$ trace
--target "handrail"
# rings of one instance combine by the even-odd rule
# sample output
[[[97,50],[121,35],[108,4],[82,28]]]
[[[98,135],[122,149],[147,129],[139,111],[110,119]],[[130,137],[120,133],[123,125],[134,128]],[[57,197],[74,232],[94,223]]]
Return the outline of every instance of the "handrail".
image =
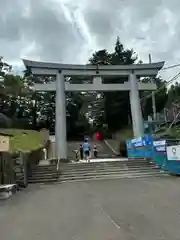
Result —
[[[57,180],[58,178],[59,170],[59,166],[60,160],[58,157],[57,164],[57,168],[56,166],[57,174]]]
[[[57,172],[59,169],[59,165],[60,159],[58,159],[57,164]]]

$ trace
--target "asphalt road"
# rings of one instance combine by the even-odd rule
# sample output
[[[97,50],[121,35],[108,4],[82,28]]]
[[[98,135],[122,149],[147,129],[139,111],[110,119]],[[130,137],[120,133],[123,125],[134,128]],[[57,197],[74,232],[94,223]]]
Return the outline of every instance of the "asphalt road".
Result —
[[[180,179],[171,177],[167,178],[133,179],[93,181],[74,183],[67,183],[52,185],[37,185],[31,186],[26,190],[20,192],[11,199],[4,202],[0,201],[0,237],[4,240],[96,240],[160,240],[180,240],[180,234]]]

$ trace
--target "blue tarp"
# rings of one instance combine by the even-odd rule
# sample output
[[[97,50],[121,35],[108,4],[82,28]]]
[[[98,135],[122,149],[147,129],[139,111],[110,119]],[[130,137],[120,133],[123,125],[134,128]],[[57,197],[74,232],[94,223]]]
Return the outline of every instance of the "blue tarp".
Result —
[[[126,142],[128,157],[131,158],[152,158],[153,154],[153,149],[152,136],[148,135],[144,135],[146,136],[134,139],[128,140]]]
[[[178,153],[175,161],[174,157],[172,160],[170,156],[167,157],[167,143],[165,140],[153,141],[152,136],[148,135],[144,135],[146,136],[135,139],[127,140],[126,142],[128,158],[135,158],[133,159],[140,158],[149,158],[158,166],[172,173],[176,174],[180,174],[180,145],[174,146],[179,154]]]
[[[166,163],[167,159],[166,146],[166,140],[161,140],[159,141],[153,141],[153,158],[152,158],[156,165],[160,167],[165,168]]]

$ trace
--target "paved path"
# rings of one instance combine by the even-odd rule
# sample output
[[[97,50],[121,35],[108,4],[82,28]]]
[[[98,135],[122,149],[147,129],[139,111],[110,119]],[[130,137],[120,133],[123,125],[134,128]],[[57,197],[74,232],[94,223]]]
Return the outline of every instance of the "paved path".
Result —
[[[93,146],[96,145],[98,150],[98,156],[101,158],[107,158],[114,157],[115,155],[106,145],[104,142],[92,141],[90,141],[90,145],[93,150]],[[79,149],[80,144],[84,143],[83,142],[73,141],[69,141],[68,144],[68,156],[72,158],[75,158],[75,152],[74,154],[73,150],[78,149]]]
[[[105,146],[107,145],[103,143],[105,142],[89,141],[92,149],[95,143],[99,152],[99,157],[104,158],[110,158],[115,156],[115,154],[111,151],[109,147]],[[79,149],[81,143],[82,145],[83,141],[68,141],[68,158],[73,159],[75,159],[75,155],[74,151],[75,149]],[[52,135],[51,134],[50,139],[52,142],[52,152],[51,156],[52,158],[54,157],[55,159],[55,136]]]
[[[114,153],[119,154],[119,146],[120,142],[117,140],[111,139],[107,139],[105,140],[106,142],[110,147],[111,148],[113,149],[113,152],[116,152]]]
[[[179,205],[180,193],[179,188],[180,182],[179,178],[155,178],[147,179],[95,181],[76,183],[70,183],[51,185],[31,186],[26,190],[19,193],[11,199],[5,202],[0,202],[0,237],[4,240],[87,240],[153,240],[179,240],[180,232],[180,209]]]

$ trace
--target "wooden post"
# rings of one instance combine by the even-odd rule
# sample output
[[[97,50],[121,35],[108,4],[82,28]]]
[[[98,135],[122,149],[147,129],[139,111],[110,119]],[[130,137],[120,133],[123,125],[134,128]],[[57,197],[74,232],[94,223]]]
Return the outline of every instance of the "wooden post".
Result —
[[[5,174],[4,170],[5,171],[4,165],[5,165],[4,163],[3,152],[8,152],[9,150],[9,137],[5,136],[0,136],[0,159],[1,163],[0,161],[1,169],[1,184],[5,184],[5,177],[4,172]]]
[[[1,183],[3,186],[4,182],[4,164],[2,154],[2,152],[0,152],[0,162],[1,168],[0,166],[1,178]]]

